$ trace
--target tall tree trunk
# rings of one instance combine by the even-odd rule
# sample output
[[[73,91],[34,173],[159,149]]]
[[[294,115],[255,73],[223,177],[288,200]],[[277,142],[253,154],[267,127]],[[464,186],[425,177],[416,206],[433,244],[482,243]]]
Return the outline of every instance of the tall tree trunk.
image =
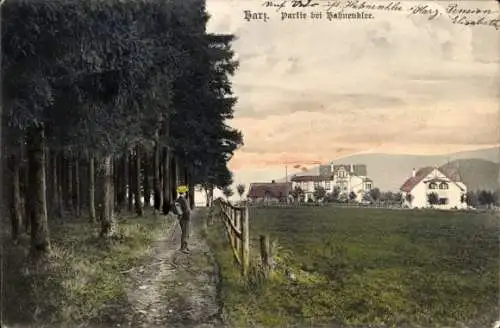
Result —
[[[187,163],[186,174],[187,183],[189,190],[188,192],[189,196],[190,208],[194,209],[195,203],[195,187],[193,177],[193,169],[191,165]]]
[[[177,172],[179,172],[177,166],[179,162],[179,157],[174,154],[171,154],[171,158],[169,167],[170,177],[168,182],[169,184],[170,197],[170,201],[173,202],[177,197],[177,186],[182,185],[184,184]]]
[[[212,206],[213,204],[214,198],[213,200],[214,196],[213,195],[214,187],[215,186],[211,185],[209,191],[209,206]]]
[[[63,201],[63,207],[64,211],[67,211],[69,204],[67,188],[67,180],[68,182],[67,173],[67,167],[66,156],[63,154],[61,154],[60,163],[61,179],[60,183],[61,187],[61,193]]]
[[[120,211],[120,201],[121,181],[120,176],[121,172],[120,165],[120,161],[119,161],[115,159],[113,162],[113,190],[115,190],[114,195],[115,212],[119,213]]]
[[[66,191],[68,194],[68,210],[72,212],[72,215],[74,215],[73,198],[74,197],[73,192],[73,167],[72,158],[68,158],[70,159],[67,159],[67,180]]]
[[[51,198],[51,209],[50,213],[58,217],[62,217],[61,209],[59,206],[59,195],[58,193],[59,185],[58,161],[58,154],[56,151],[52,151],[50,159],[51,165],[50,164],[51,172],[51,194],[50,192]]]
[[[135,164],[134,171],[135,169],[134,180],[134,185],[135,205],[136,213],[139,217],[143,215],[143,209],[141,195],[141,157],[140,146],[138,145],[134,148],[136,148],[135,157]]]
[[[102,186],[100,194],[101,198],[100,202],[101,204],[100,209],[101,231],[100,236],[104,238],[111,237],[116,232],[114,231],[115,221],[113,207],[113,202],[114,198],[113,193],[113,185],[112,180],[113,176],[112,167],[112,160],[110,155],[106,155],[103,160],[101,164],[101,170],[99,170],[101,174],[102,183],[99,184]]]
[[[128,156],[128,207],[128,212],[132,212],[133,208],[134,192],[134,177],[133,179],[134,171],[134,160],[133,153],[129,151]]]
[[[114,166],[113,170],[114,174],[114,187],[115,193],[114,191],[115,199],[115,210],[116,214],[121,212],[120,204],[121,206],[121,202],[122,180],[122,164],[121,166],[122,161],[121,158],[115,158],[114,162]]]
[[[64,181],[64,156],[62,152],[57,156],[57,166],[56,164],[57,170],[58,179],[57,184],[57,207],[61,217],[63,216],[64,202],[64,195],[63,191]]]
[[[31,223],[31,253],[36,257],[50,253],[50,243],[47,214],[46,189],[44,138],[44,131],[43,127],[38,126],[36,127],[31,127],[28,132],[28,151],[29,173],[30,204],[33,208]]]
[[[153,176],[154,194],[154,206],[155,210],[162,211],[163,205],[163,195],[162,182],[160,174],[161,166],[161,159],[160,146],[157,140],[154,149],[154,157],[153,166],[154,172]]]
[[[171,153],[169,147],[165,147],[163,155],[163,161],[162,166],[163,174],[163,206],[162,210],[164,215],[166,215],[169,213],[171,204],[171,193],[172,195],[171,187],[172,183],[171,182],[170,168],[171,158]]]
[[[50,216],[54,214],[54,207],[52,203],[52,198],[54,187],[53,188],[52,165],[52,157],[53,157],[51,152],[47,146],[44,147],[45,160],[46,184],[46,188],[47,208],[48,216]]]
[[[151,195],[150,174],[150,154],[147,152],[145,152],[143,158],[144,162],[143,169],[143,176],[144,198],[144,204],[145,208],[150,206]]]
[[[172,191],[172,199],[176,199],[178,195],[177,194],[177,188],[175,188],[181,184],[180,176],[179,178],[178,171],[179,173],[178,167],[178,163],[179,163],[176,156],[174,155],[173,155],[170,162],[170,172],[169,181],[172,181],[173,188],[170,189],[174,189]]]
[[[11,188],[10,193],[10,208],[11,226],[12,240],[16,243],[18,242],[18,238],[21,230],[22,216],[21,198],[20,183],[20,164],[19,155],[14,154],[10,157],[9,166],[9,171],[11,178],[11,180],[9,184]]]
[[[210,207],[212,206],[213,196],[213,185],[210,184],[208,185],[203,186],[204,192],[205,190],[206,200],[206,207]]]
[[[167,145],[164,149],[164,160],[162,168],[163,174],[163,212],[166,216],[169,212],[171,206],[172,194],[171,188],[172,190],[173,185],[170,173],[171,161],[171,149],[169,144],[170,134],[170,116],[168,112],[167,112],[164,118],[163,127],[163,138],[167,141]]]
[[[77,158],[74,162],[73,167],[73,203],[74,212],[77,217],[81,216],[80,192],[80,168],[79,161]]]
[[[96,222],[95,199],[95,158],[93,154],[89,154],[88,176],[88,204],[89,216],[89,220],[92,224]]]
[[[31,195],[32,191],[29,184],[29,179],[30,165],[29,160],[27,157],[24,165],[22,177],[24,181],[24,208],[25,212],[24,219],[24,226],[26,234],[31,234],[31,223],[33,219],[33,211],[34,207],[31,203],[32,199]]]
[[[127,198],[127,194],[128,174],[127,155],[128,154],[124,153],[120,161],[120,186],[118,198],[119,198],[119,204],[118,208],[120,209],[120,212],[126,208]]]
[[[180,167],[180,158],[175,155],[173,155],[171,161],[171,165],[170,169],[172,173],[173,184],[176,186],[183,184]]]

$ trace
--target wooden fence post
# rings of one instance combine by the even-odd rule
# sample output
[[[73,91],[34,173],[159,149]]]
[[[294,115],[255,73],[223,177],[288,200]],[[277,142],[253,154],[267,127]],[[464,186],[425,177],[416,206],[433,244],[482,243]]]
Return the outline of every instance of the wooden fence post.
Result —
[[[241,255],[242,273],[245,277],[247,275],[249,264],[249,210],[246,205],[242,213],[241,236]]]
[[[243,208],[239,208],[238,211],[238,224],[237,226],[240,233],[240,238],[238,238],[238,250],[240,254],[243,247],[243,235],[241,234],[243,223],[243,216],[245,216],[245,209]],[[241,258],[241,263],[243,266],[243,258]]]
[[[260,250],[261,260],[264,271],[265,277],[269,276],[270,268],[270,264],[269,251],[270,247],[269,238],[267,235],[260,235]]]
[[[241,212],[239,208],[235,208],[235,214],[234,225],[237,231],[241,231],[240,228],[240,226]],[[240,249],[240,239],[236,234],[235,239],[235,249],[237,254],[239,255]]]
[[[231,213],[230,217],[231,225],[235,225],[236,209],[232,207],[229,207],[230,213]],[[235,236],[233,231],[230,228],[231,241],[231,245],[234,249],[236,246],[236,242],[237,236]]]

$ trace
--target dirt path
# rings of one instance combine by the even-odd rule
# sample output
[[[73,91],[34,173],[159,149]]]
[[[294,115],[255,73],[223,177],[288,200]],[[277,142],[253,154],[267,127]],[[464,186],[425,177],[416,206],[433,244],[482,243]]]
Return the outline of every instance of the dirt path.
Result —
[[[185,254],[179,251],[180,239],[180,228],[176,219],[172,216],[166,217],[166,232],[153,245],[150,263],[134,269],[129,274],[129,282],[125,288],[132,311],[127,316],[126,321],[116,326],[125,327],[209,327],[221,327],[220,313],[216,295],[217,275],[214,269],[214,263],[205,241],[201,235],[201,223],[202,217],[198,210],[194,210],[191,222],[191,234],[189,242],[190,254]]]

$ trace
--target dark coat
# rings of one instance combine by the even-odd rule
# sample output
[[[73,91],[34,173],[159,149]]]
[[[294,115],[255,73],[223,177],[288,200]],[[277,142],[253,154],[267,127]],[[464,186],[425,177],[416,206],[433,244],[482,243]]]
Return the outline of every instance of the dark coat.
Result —
[[[190,219],[190,213],[191,211],[187,200],[184,196],[180,196],[177,200],[179,203],[181,207],[183,213],[180,217],[179,219],[188,220]]]

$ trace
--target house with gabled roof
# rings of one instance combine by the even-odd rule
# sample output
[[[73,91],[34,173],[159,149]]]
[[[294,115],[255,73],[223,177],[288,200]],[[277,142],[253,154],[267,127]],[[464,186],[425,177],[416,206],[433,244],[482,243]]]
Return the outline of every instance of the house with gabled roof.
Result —
[[[338,189],[340,197],[349,198],[349,195],[352,191],[356,196],[355,201],[361,201],[364,195],[372,189],[373,189],[373,181],[367,176],[367,170],[366,165],[360,164],[354,164],[337,165],[332,164],[328,165],[322,165],[319,169],[319,175],[311,175],[293,176],[291,180],[293,184],[293,188],[300,187],[305,194],[305,198],[314,200],[314,192],[316,188],[321,187],[325,189],[327,193],[331,193],[336,188]]]
[[[273,180],[272,182],[268,183],[251,183],[248,191],[247,197],[252,203],[269,202],[274,202],[287,203],[287,196],[292,189],[292,183],[278,183]]]
[[[427,208],[431,207],[441,209],[460,209],[467,208],[466,199],[467,187],[461,180],[458,170],[449,170],[445,171],[436,167],[424,167],[417,171],[413,169],[412,174],[403,184],[400,189],[403,197],[403,206],[410,208]],[[435,194],[435,202],[431,204],[429,194]]]

